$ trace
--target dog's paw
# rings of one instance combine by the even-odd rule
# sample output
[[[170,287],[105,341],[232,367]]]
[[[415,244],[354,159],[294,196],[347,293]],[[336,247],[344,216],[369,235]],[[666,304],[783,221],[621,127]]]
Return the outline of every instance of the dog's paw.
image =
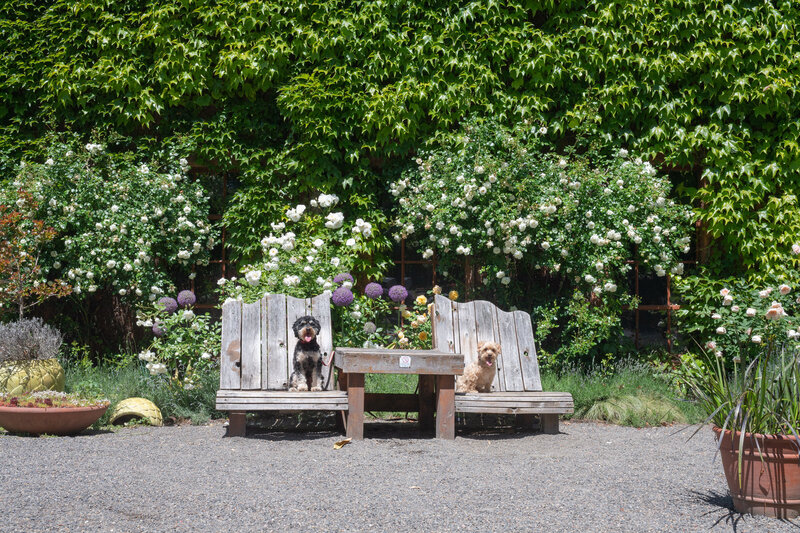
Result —
[[[305,384],[299,384],[296,390],[299,391],[308,391],[308,386]]]
[[[317,392],[322,391],[322,388],[318,386],[316,386],[309,389],[313,392]]]
[[[287,390],[289,390],[289,392],[297,392],[298,390],[298,388],[296,387],[291,387]]]

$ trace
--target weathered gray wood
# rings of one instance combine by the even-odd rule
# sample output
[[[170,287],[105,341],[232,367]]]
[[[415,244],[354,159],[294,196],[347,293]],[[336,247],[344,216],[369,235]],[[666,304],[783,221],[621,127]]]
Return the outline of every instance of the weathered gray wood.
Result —
[[[229,413],[229,423],[226,437],[242,437],[246,436],[246,412],[240,411],[237,411]]]
[[[289,371],[287,361],[286,296],[281,294],[269,294],[265,297],[267,301],[268,347],[268,363],[267,390],[287,390]]]
[[[241,362],[241,389],[259,389],[261,386],[261,363],[260,350],[261,346],[260,331],[261,302],[257,302],[250,304],[246,303],[242,305],[242,329]]]
[[[261,325],[261,384],[260,388],[263,390],[268,390],[269,386],[269,339],[269,332],[267,295],[264,295],[259,302],[261,309],[261,315],[260,319]]]
[[[241,334],[241,301],[230,299],[223,303],[222,310],[223,319],[222,323],[220,365],[220,389],[240,389]]]
[[[541,428],[544,433],[549,434],[559,434],[559,419],[558,414],[544,413],[540,416],[541,420]]]
[[[542,389],[538,362],[536,352],[531,319],[529,314],[521,311],[515,311],[514,314],[517,336],[524,387],[525,391],[541,391]]]
[[[456,408],[456,412],[469,413],[505,414],[552,414],[554,415],[570,413],[562,408],[528,408],[522,407],[518,408],[506,407],[489,407],[485,406],[473,407],[462,407],[457,400],[455,403]]]
[[[464,364],[461,354],[446,353],[436,350],[403,350],[360,348],[337,348],[335,366],[346,373],[382,373],[432,375],[459,375],[463,373]]]
[[[436,420],[436,437],[451,440],[455,438],[455,410],[454,401],[455,379],[453,375],[436,375],[436,399],[437,403]]]
[[[480,393],[457,393],[457,397],[480,398],[501,398],[505,397],[518,398],[525,398],[529,397],[534,398],[572,398],[571,394],[567,392],[537,391],[529,391],[525,392],[521,391],[504,391],[506,392]]]
[[[348,412],[347,419],[346,436],[355,440],[359,440],[363,439],[364,412],[364,374],[358,373],[348,373]]]
[[[476,339],[478,343],[483,342],[499,342],[499,335],[497,331],[496,316],[496,307],[488,301],[481,300],[473,301],[476,326]],[[506,390],[504,373],[505,361],[502,351],[502,344],[501,347],[501,353],[496,363],[496,373],[495,378],[491,386],[491,391],[502,391]],[[476,359],[477,357],[477,346],[476,348]]]
[[[297,318],[308,314],[307,306],[310,309],[310,300],[302,299],[286,296],[286,338],[287,338],[285,355],[288,372],[289,377],[292,372],[293,356],[298,340],[293,332],[292,327]]]
[[[242,390],[221,390],[217,392],[217,398],[260,398],[264,397],[277,398],[307,399],[310,398],[336,398],[344,396],[344,391],[333,390],[331,391],[310,392],[304,391],[300,392],[278,391]]]
[[[326,411],[345,411],[349,408],[347,403],[308,403],[298,402],[290,404],[276,404],[266,400],[261,402],[246,404],[230,402],[224,402],[217,405],[217,410],[227,411],[231,411],[235,409],[245,409],[249,411],[301,411],[305,410]]]
[[[499,334],[499,343],[501,346],[501,355],[505,388],[504,390],[513,391],[520,391],[524,390],[524,386],[522,376],[520,358],[520,353],[517,340],[515,320],[513,314],[496,309],[496,317]]]
[[[323,358],[323,362],[328,361],[330,355],[333,350],[332,329],[330,305],[330,293],[324,293],[311,299],[311,314],[320,322],[321,330],[318,336],[318,343],[320,346],[320,351]],[[322,367],[323,383],[326,390],[331,390],[333,386],[331,375],[333,364],[329,364]]]
[[[434,295],[434,312],[432,316],[432,328],[434,331],[434,342],[433,347],[441,352],[452,353],[460,353],[460,346],[457,345],[457,335],[454,328],[453,302],[447,298],[441,295]]]
[[[455,303],[454,317],[458,327],[458,334],[459,344],[461,352],[464,356],[465,365],[468,365],[477,359],[477,333],[475,317],[475,308],[471,301],[466,303]]]
[[[509,401],[496,401],[492,402],[472,401],[461,399],[456,401],[457,405],[464,407],[497,407],[520,408],[558,408],[563,409],[565,413],[574,411],[574,407],[572,401],[517,401],[513,400]]]

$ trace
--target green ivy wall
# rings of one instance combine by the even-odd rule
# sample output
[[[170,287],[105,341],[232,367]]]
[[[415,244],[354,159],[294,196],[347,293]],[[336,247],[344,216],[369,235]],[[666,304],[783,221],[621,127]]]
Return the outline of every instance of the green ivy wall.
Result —
[[[198,158],[221,169],[234,166],[244,180],[225,216],[237,251],[245,255],[256,243],[260,230],[279,208],[315,189],[341,194],[355,212],[368,212],[380,204],[389,176],[418,147],[445,134],[470,114],[494,115],[507,122],[530,118],[533,127],[547,126],[550,137],[568,141],[575,133],[588,134],[645,153],[664,168],[685,170],[683,189],[721,250],[731,251],[739,266],[764,267],[777,259],[800,233],[800,215],[796,194],[800,180],[800,46],[797,36],[800,2],[687,0],[475,2],[433,1],[291,1],[107,0],[8,1],[0,6],[0,152],[13,157],[32,149],[47,128],[116,129],[150,140],[179,137],[193,146]]]

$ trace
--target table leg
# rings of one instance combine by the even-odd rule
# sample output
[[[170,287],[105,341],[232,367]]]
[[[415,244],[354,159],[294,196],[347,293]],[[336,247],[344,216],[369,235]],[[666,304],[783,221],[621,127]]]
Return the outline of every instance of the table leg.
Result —
[[[229,414],[229,423],[226,436],[231,437],[244,437],[246,434],[246,412],[240,411],[231,411]]]
[[[434,402],[433,400],[435,392],[435,377],[431,375],[419,375],[419,389],[418,393],[419,411],[419,421],[420,429],[427,430],[433,429],[434,425]]]
[[[436,375],[437,387],[436,397],[437,401],[436,426],[436,437],[446,439],[455,439],[455,377],[452,375]]]
[[[358,373],[348,373],[347,378],[348,406],[348,411],[346,429],[346,436],[356,440],[363,439],[364,411],[364,374]]]
[[[344,433],[346,432],[347,422],[347,411],[343,410],[337,412],[335,416],[336,426],[337,431]],[[337,389],[341,391],[347,391],[347,374],[337,371]]]

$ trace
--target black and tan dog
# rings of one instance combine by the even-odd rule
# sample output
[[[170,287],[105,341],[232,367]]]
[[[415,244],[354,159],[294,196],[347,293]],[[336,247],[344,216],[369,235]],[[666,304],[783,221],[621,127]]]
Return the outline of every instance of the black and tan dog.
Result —
[[[293,331],[298,340],[293,356],[293,371],[290,378],[289,391],[321,391],[323,387],[322,367],[323,363],[317,338],[321,328],[319,321],[312,316],[307,315],[297,318],[292,327]]]

